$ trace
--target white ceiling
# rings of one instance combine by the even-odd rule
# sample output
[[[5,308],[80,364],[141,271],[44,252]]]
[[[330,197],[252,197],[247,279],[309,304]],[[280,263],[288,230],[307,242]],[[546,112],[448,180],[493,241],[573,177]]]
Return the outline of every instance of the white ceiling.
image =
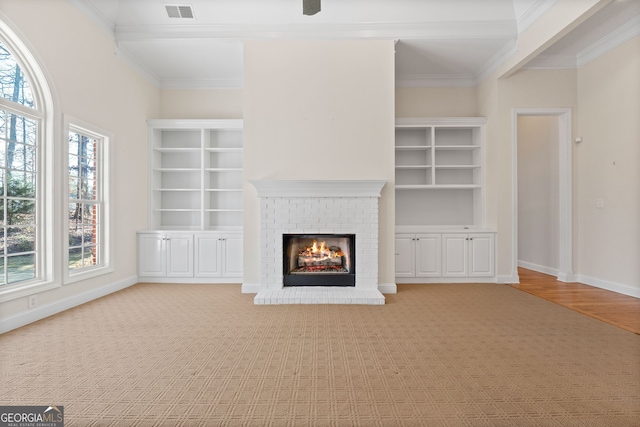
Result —
[[[314,16],[302,15],[302,0],[68,0],[114,38],[119,54],[137,69],[161,87],[242,87],[242,47],[245,40],[286,38],[293,39],[348,39],[359,38],[396,40],[396,77],[398,86],[474,86],[479,78],[499,65],[516,51],[518,34],[556,2],[554,0],[322,0],[322,10]],[[640,32],[640,0],[615,0],[530,63],[531,67],[576,67],[621,38]],[[168,18],[164,5],[190,5],[195,19]]]

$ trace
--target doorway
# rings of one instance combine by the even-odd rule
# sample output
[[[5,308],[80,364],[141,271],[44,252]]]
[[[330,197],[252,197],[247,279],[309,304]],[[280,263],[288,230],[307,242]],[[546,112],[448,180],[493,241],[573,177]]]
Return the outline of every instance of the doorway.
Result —
[[[512,116],[512,256],[512,276],[517,278],[519,261],[522,267],[554,275],[561,281],[573,281],[572,260],[572,220],[571,139],[571,109],[514,109]]]

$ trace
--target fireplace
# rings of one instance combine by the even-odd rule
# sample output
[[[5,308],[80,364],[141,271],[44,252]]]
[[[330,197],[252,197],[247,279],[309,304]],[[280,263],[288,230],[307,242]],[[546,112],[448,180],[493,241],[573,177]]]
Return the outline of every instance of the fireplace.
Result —
[[[283,234],[283,286],[355,286],[355,234]]]
[[[260,202],[260,246],[259,251],[261,284],[253,301],[257,304],[384,304],[384,297],[378,289],[378,200],[386,180],[258,180],[251,182],[257,191]],[[324,252],[329,251],[328,258],[321,261],[322,256],[313,257],[315,240],[316,250],[322,250],[324,240]],[[304,267],[313,267],[295,271],[299,263]]]

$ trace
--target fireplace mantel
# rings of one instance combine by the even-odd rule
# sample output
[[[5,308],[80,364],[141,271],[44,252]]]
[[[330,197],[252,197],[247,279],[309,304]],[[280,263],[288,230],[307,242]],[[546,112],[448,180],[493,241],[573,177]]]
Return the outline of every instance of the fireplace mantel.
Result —
[[[387,180],[253,180],[249,182],[256,188],[259,197],[287,197],[291,198],[302,197],[380,197],[382,188],[386,184]]]

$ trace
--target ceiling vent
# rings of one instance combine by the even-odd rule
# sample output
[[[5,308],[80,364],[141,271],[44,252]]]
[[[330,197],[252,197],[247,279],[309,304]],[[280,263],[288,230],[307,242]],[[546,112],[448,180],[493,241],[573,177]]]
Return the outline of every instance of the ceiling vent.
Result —
[[[169,18],[193,19],[194,19],[193,11],[190,5],[165,5],[166,12]]]

